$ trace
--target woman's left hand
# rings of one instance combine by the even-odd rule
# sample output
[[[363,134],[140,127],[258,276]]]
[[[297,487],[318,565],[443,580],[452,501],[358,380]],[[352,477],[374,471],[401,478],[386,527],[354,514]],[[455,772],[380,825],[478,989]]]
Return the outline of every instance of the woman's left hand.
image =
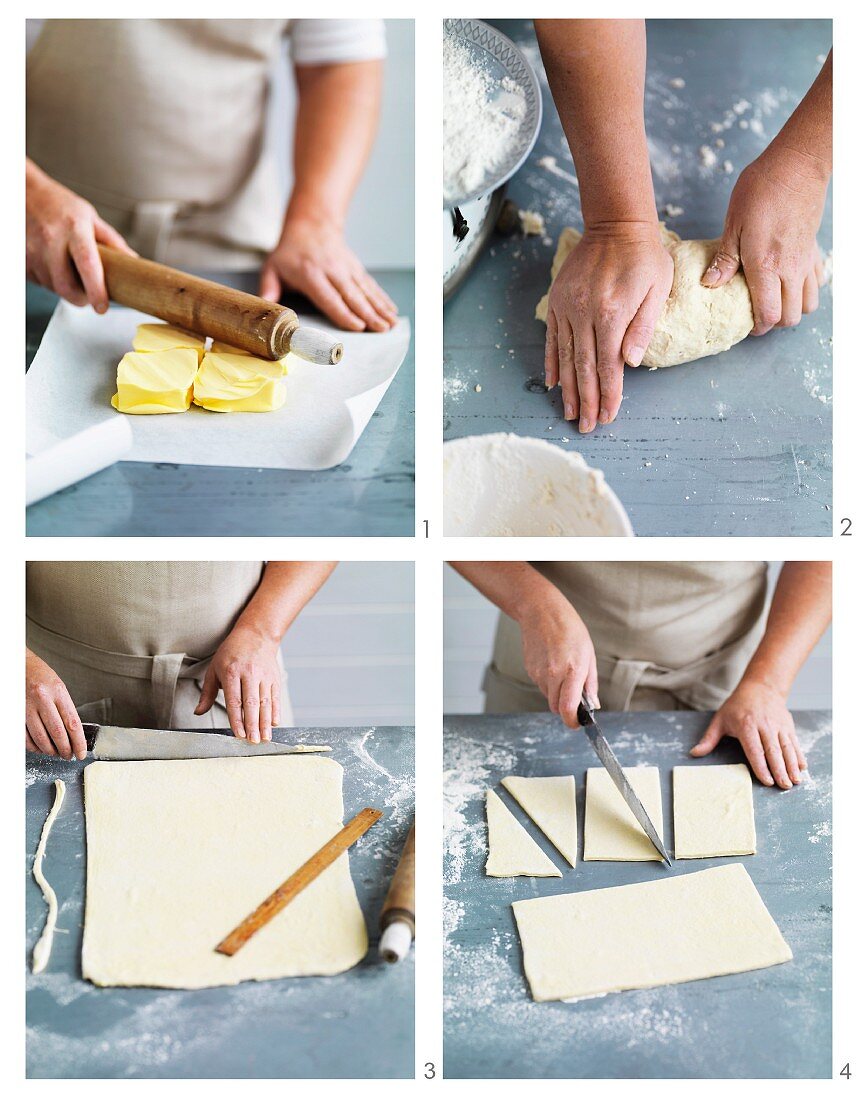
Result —
[[[259,294],[264,298],[278,302],[283,288],[298,291],[307,297],[340,328],[353,331],[385,332],[396,322],[397,308],[385,292],[369,274],[346,243],[341,230],[326,220],[287,219],[280,241],[262,268]]]
[[[754,325],[751,335],[761,335],[776,327],[797,326],[802,315],[817,310],[819,299],[819,289],[825,282],[823,263],[816,237],[823,213],[829,175],[821,163],[806,154],[773,145],[741,172],[731,196],[719,249],[701,281],[706,288],[725,286],[742,267],[752,301]]]
[[[248,627],[236,626],[217,649],[207,670],[199,702],[195,710],[196,715],[205,714],[214,704],[219,688],[223,689],[230,726],[235,736],[255,743],[271,741],[273,727],[280,723],[280,700],[281,672],[277,657],[278,644]]]
[[[742,682],[716,713],[699,743],[691,751],[691,755],[696,757],[708,755],[726,735],[738,739],[754,773],[764,785],[788,789],[802,781],[801,772],[807,768],[806,760],[799,743],[792,718],[782,694],[761,681],[748,680]]]

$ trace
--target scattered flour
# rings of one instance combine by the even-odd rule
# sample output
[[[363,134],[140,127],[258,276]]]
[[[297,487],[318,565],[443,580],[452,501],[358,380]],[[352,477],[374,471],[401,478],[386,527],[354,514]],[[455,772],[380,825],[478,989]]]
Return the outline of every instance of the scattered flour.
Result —
[[[521,210],[519,213],[521,228],[525,236],[544,236],[546,231],[545,221],[541,213],[537,211],[527,210]]]
[[[445,35],[443,51],[444,85],[444,199],[451,201],[480,190],[507,161],[526,113],[525,95],[520,85],[506,77],[498,84],[480,64],[465,44],[453,35]]]

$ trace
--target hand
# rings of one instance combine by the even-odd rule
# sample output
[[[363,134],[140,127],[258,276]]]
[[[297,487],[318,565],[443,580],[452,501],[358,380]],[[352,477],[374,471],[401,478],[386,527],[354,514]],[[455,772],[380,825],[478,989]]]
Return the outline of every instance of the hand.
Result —
[[[223,689],[230,726],[236,737],[255,743],[271,740],[273,726],[278,725],[280,720],[280,695],[281,673],[277,659],[278,643],[248,628],[237,625],[217,649],[207,670],[199,702],[195,710],[196,715],[203,715],[213,706],[219,688]]]
[[[752,769],[759,780],[768,787],[776,784],[785,790],[801,782],[801,771],[808,767],[796,735],[793,721],[782,694],[761,681],[742,682],[717,712],[699,743],[691,751],[691,756],[707,756],[725,736],[733,736],[741,743]]]
[[[85,760],[87,749],[81,721],[66,686],[48,664],[28,649],[26,655],[26,717],[25,742],[27,751],[43,753],[52,756],[58,755],[67,760],[75,758]]]
[[[549,389],[560,382],[566,420],[579,419],[579,432],[588,433],[599,423],[606,424],[614,420],[621,404],[624,362],[634,367],[639,366],[671,289],[673,277],[673,261],[662,244],[657,223],[619,223],[586,230],[579,244],[569,254],[549,292],[544,376]]]
[[[540,606],[525,614],[519,621],[522,636],[525,670],[548,700],[552,713],[560,715],[567,726],[574,729],[579,728],[577,709],[585,691],[592,705],[598,707],[598,680],[594,647],[585,624],[565,598],[559,597],[548,606]]]
[[[367,272],[346,243],[340,230],[327,221],[286,220],[280,242],[263,267],[260,282],[260,296],[277,302],[284,287],[298,291],[306,296],[340,328],[355,331],[385,332],[396,322],[397,308],[384,291]]]
[[[134,254],[121,235],[99,216],[92,205],[40,171],[28,169],[26,195],[26,273],[28,278],[77,306],[90,304],[97,313],[103,314],[108,309],[108,297],[101,259],[95,243],[102,243],[128,253]]]
[[[798,324],[803,313],[813,312],[818,307],[819,289],[825,282],[822,258],[816,239],[823,212],[828,178],[823,168],[806,154],[770,146],[760,157],[742,171],[732,192],[718,253],[701,279],[704,286],[717,287],[729,283],[741,266],[750,292],[755,324],[751,335],[762,335],[775,327],[791,327]]]

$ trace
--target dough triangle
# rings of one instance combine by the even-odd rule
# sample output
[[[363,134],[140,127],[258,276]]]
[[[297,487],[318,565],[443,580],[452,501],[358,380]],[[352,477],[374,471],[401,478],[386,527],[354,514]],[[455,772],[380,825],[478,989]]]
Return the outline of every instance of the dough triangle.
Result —
[[[532,876],[545,877],[562,877],[561,873],[549,858],[531,838],[493,791],[487,791],[486,803],[489,843],[489,852],[485,874],[494,877]]]
[[[571,865],[575,868],[577,855],[577,823],[574,775],[550,777],[532,777],[510,776],[503,779],[502,784]]]

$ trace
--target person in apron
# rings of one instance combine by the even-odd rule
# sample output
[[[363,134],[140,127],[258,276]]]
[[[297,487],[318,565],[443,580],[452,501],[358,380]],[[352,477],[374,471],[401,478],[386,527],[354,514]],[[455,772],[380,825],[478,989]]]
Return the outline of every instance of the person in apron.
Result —
[[[87,754],[81,722],[144,728],[231,728],[236,736],[257,743],[270,740],[273,726],[293,724],[280,643],[288,627],[332,572],[335,562],[58,562],[43,561],[27,563],[26,750],[81,759]]]
[[[766,562],[616,562],[456,562],[451,565],[501,609],[491,663],[484,678],[487,714],[551,710],[573,729],[578,727],[577,708],[583,695],[595,706],[617,711],[689,709],[716,711],[713,719],[691,755],[708,755],[725,735],[738,738],[758,779],[787,788],[799,782],[806,763],[785,701],[796,674],[831,620],[831,562],[784,562],[768,612]]]
[[[346,245],[343,229],[348,206],[368,158],[379,119],[385,39],[383,21],[330,19],[284,20],[87,19],[46,21],[27,58],[27,175],[26,236],[28,277],[72,302],[105,312],[108,302],[96,241],[183,269],[262,270],[259,294],[276,301],[285,287],[305,294],[332,322],[348,330],[386,331],[396,320],[396,307]],[[276,165],[265,140],[271,76],[285,35],[289,38],[298,96],[295,132],[294,185],[285,214]]]

